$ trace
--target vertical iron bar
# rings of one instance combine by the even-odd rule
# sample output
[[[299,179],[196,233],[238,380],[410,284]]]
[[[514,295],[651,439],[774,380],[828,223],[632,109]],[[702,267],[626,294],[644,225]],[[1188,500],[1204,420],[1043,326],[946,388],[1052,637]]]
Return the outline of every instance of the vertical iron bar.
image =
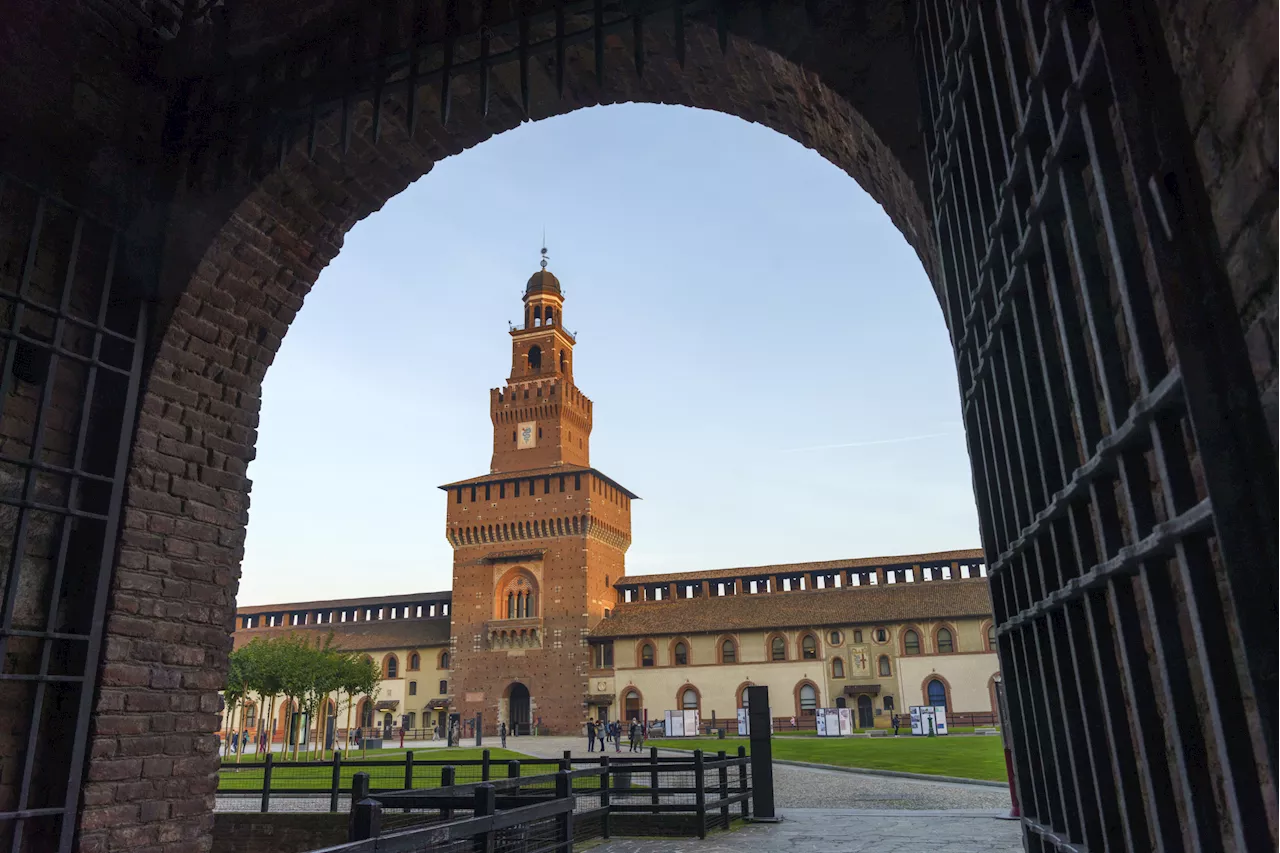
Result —
[[[260,812],[265,814],[269,812],[270,792],[273,769],[273,757],[274,753],[268,752],[265,758],[263,778],[263,785],[261,793]],[[353,788],[352,799],[352,803],[353,809],[356,802],[355,791]],[[356,774],[358,778],[362,774]],[[367,778],[367,774],[363,774]]]
[[[338,810],[338,803],[341,786],[341,775],[342,753],[340,749],[335,749],[332,762],[330,802],[329,813],[336,813]]]

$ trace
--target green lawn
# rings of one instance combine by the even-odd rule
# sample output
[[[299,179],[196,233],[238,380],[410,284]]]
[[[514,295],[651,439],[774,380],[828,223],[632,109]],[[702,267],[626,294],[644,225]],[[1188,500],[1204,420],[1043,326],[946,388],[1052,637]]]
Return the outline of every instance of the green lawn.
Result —
[[[1006,782],[1007,778],[1001,738],[996,736],[978,737],[818,738],[800,737],[774,738],[772,744],[773,758],[859,768],[890,770]],[[700,749],[713,755],[720,750],[735,754],[739,744],[751,749],[747,738],[708,739],[694,738],[676,738],[646,741],[646,746],[668,747],[682,749]]]
[[[370,750],[366,757],[354,754],[344,760],[340,774],[341,786],[348,789],[355,772],[368,772],[373,788],[402,788],[404,784],[404,759],[406,750]],[[448,762],[477,761],[482,758],[482,748],[415,750],[415,764],[412,782],[414,787],[435,787],[440,785],[442,766],[418,766],[419,761]],[[291,767],[286,765],[273,767],[272,789],[310,789],[327,792],[331,788],[332,767]],[[260,791],[263,785],[264,769],[262,763],[248,760],[256,757],[250,754],[238,765],[224,760],[219,776],[219,793]],[[508,772],[506,762],[513,760],[525,760],[530,757],[510,750],[490,749],[491,777],[504,779]],[[481,770],[479,766],[456,767],[455,781],[459,784],[481,781]],[[552,774],[556,769],[546,762],[521,768],[521,776]],[[379,761],[379,766],[359,766],[362,761]],[[273,764],[282,763],[281,755],[275,754]]]

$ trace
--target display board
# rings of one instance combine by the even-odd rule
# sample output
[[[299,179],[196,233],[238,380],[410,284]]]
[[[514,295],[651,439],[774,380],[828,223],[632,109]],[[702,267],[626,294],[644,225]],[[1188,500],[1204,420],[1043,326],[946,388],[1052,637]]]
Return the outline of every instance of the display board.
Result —
[[[815,719],[818,736],[824,737],[850,736],[853,732],[851,708],[826,708],[817,710]]]
[[[665,736],[670,737],[692,737],[698,735],[700,728],[700,716],[698,710],[686,710],[682,711],[665,711]]]
[[[909,710],[911,723],[911,731],[912,735],[928,736],[929,734],[944,735],[948,734],[945,706],[911,706]]]
[[[749,713],[748,709],[740,708],[737,711],[738,734],[741,736],[749,736],[750,732]],[[770,733],[774,733],[774,725],[772,716],[770,716]]]

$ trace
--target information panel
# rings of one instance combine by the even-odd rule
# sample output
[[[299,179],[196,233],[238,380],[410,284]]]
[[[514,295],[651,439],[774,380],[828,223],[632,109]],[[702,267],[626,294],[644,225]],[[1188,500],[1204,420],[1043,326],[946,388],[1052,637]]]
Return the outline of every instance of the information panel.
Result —
[[[911,735],[927,736],[931,734],[944,735],[948,734],[945,706],[911,706],[909,710],[911,723]]]

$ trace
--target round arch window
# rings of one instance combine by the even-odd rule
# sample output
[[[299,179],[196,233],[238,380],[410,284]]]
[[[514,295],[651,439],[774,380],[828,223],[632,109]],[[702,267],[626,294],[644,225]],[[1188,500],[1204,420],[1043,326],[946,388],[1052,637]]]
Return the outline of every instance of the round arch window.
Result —
[[[927,696],[928,702],[931,706],[947,708],[946,687],[939,679],[934,679],[928,682],[927,689]]]
[[[681,705],[683,710],[698,710],[698,693],[692,688],[687,688],[682,692]]]
[[[841,631],[833,630],[829,632],[828,638],[829,644],[833,646],[840,646],[842,639]]]
[[[673,656],[674,664],[678,666],[684,666],[688,664],[688,649],[684,642],[677,642],[674,647],[673,652]]]
[[[641,667],[654,667],[654,652],[652,644],[645,643],[641,649]]]
[[[785,640],[781,637],[774,637],[771,643],[771,659],[775,661],[781,661],[786,659],[786,645]]]
[[[811,716],[815,715],[817,706],[817,692],[813,685],[806,684],[801,687],[799,694],[801,715],[806,716]]]

